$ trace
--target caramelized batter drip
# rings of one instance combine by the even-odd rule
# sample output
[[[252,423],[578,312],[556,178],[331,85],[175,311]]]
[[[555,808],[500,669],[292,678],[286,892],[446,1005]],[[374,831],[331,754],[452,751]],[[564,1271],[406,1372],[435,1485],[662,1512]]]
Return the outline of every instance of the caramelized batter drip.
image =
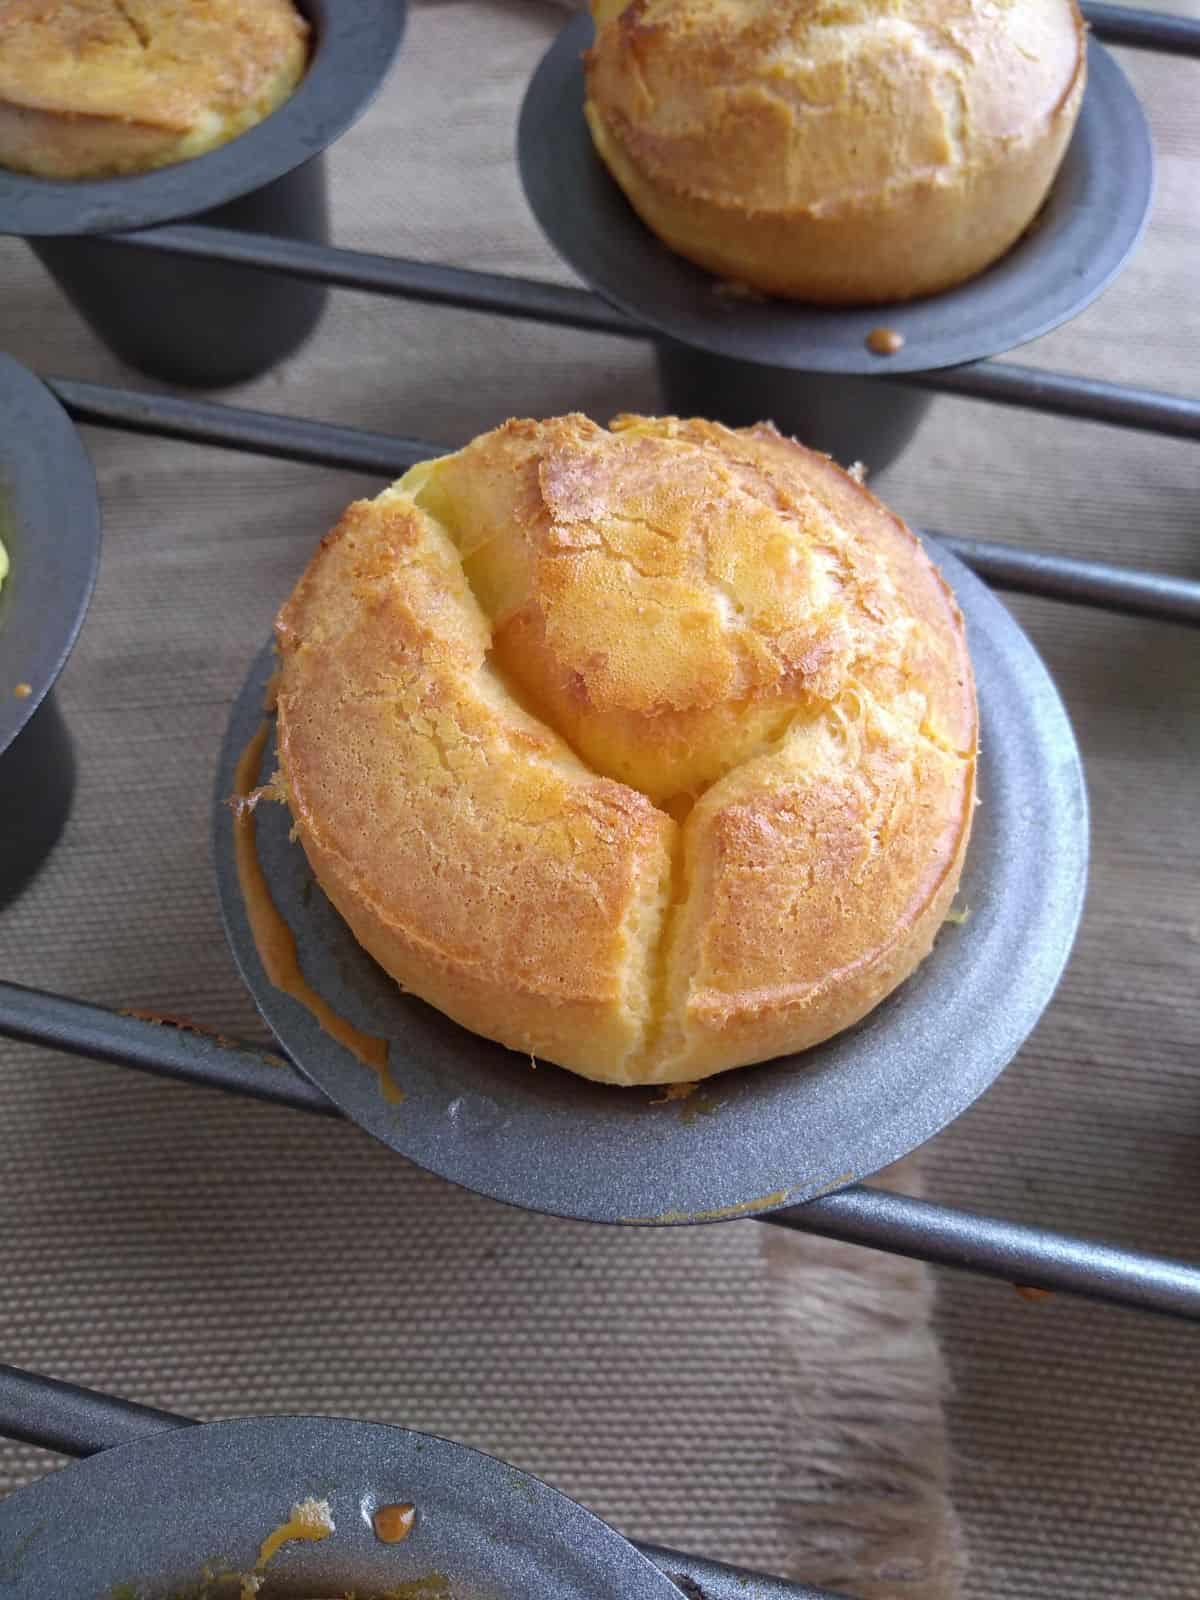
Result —
[[[324,1031],[377,1073],[384,1098],[391,1104],[399,1104],[405,1096],[388,1073],[388,1040],[365,1033],[339,1014],[306,980],[300,968],[295,937],[273,900],[256,848],[255,800],[266,792],[256,784],[271,725],[265,719],[239,758],[235,772],[235,803],[233,810],[235,858],[238,881],[255,945],[269,981],[309,1010]]]
[[[373,1528],[377,1538],[383,1543],[392,1544],[404,1541],[409,1535],[415,1525],[416,1517],[415,1507],[410,1503],[395,1503],[377,1508],[372,1518]]]

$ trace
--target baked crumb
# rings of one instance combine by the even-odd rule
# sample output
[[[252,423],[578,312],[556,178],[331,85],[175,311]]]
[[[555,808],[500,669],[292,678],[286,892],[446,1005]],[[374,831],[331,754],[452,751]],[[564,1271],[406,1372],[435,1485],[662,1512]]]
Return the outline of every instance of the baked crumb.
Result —
[[[663,1093],[651,1100],[650,1104],[657,1105],[684,1100],[691,1096],[698,1088],[698,1082],[685,1082],[663,1085]]]

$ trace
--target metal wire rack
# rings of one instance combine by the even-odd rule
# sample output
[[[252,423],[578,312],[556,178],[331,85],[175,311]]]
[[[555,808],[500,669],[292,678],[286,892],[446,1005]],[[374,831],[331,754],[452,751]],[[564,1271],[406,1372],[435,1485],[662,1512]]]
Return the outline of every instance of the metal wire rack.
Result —
[[[1200,1321],[1200,1266],[855,1185],[761,1220],[1021,1283]],[[147,247],[283,273],[333,286],[632,338],[650,338],[648,331],[586,289],[376,255],[260,234],[182,223],[112,238],[132,251]],[[177,1031],[58,995],[0,982],[0,1035],[333,1116],[337,1109],[279,1057],[273,1064],[260,1051],[196,1033]],[[394,476],[440,449],[429,442],[203,401],[62,379],[48,383],[70,415],[81,423],[173,438],[311,464]],[[1200,400],[989,360],[905,377],[903,381],[943,393],[1200,441]],[[1191,626],[1200,626],[1200,582],[1001,544],[939,534],[935,537],[989,583],[1004,589]],[[1096,35],[1107,42],[1200,57],[1200,22],[1098,3],[1083,8]]]
[[[1200,1322],[1200,1267],[1076,1236],[855,1185],[760,1220],[1018,1283]],[[648,330],[585,289],[194,224],[178,224],[113,237],[115,243],[267,270],[330,286],[636,339],[652,338]],[[0,981],[0,1034],[57,1050],[334,1117],[338,1108],[279,1056],[197,1030],[171,1027],[60,995]],[[394,476],[442,448],[429,442],[203,401],[58,378],[46,380],[68,413],[80,423],[182,440],[309,464]],[[1200,400],[989,360],[937,371],[906,374],[902,382],[942,393],[1200,442]],[[1200,582],[1099,562],[938,533],[935,539],[996,588],[1194,627],[1200,626]],[[1096,36],[1107,43],[1200,58],[1200,21],[1113,5],[1091,4],[1082,7]],[[740,1590],[745,1575],[690,1557],[655,1550],[654,1559],[714,1600]],[[768,1592],[794,1597],[818,1592],[789,1584]]]

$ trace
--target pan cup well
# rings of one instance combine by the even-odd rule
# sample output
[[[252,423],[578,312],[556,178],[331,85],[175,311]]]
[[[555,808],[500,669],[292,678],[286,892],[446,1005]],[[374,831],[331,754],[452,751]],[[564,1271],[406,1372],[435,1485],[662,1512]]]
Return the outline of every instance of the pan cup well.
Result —
[[[573,1501],[530,1475],[465,1446],[392,1426],[328,1417],[275,1416],[171,1427],[115,1445],[9,1496],[0,1506],[0,1545],[6,1553],[5,1594],[13,1600],[93,1600],[96,1595],[136,1594],[140,1600],[166,1600],[185,1592],[234,1597],[246,1592],[237,1575],[267,1574],[264,1594],[310,1595],[391,1594],[484,1596],[497,1600],[552,1594],[560,1600],[680,1600],[677,1587],[625,1538]],[[305,1501],[315,1502],[328,1534],[311,1542],[287,1542],[263,1564],[262,1544]],[[416,1528],[401,1544],[382,1544],[372,1529],[373,1509],[401,1499],[416,1503]],[[37,1436],[35,1417],[23,1434]]]
[[[291,353],[314,330],[328,295],[322,286],[246,267],[177,258],[164,251],[131,250],[97,237],[184,219],[328,243],[329,221],[323,151],[365,111],[388,71],[402,40],[405,0],[297,0],[312,27],[312,55],[305,77],[290,98],[266,120],[219,148],[192,160],[129,177],[57,183],[0,170],[0,232],[26,236],[44,265],[100,338],[124,361],[155,378],[195,386],[221,386],[252,378]]]
[[[388,1097],[377,1074],[323,1030],[309,1010],[267,981],[237,880],[230,798],[239,759],[259,730],[274,659],[269,647],[258,656],[233,712],[218,772],[214,810],[214,845],[221,910],[236,959],[265,1019],[300,1070],[350,1117],[401,1155],[462,1186],[525,1208],[587,1220],[661,1224],[724,1220],[798,1203],[871,1174],[915,1148],[968,1107],[1012,1058],[1049,1001],[1073,943],[1087,873],[1086,803],[1078,753],[1064,709],[1039,658],[1006,609],[957,560],[930,548],[965,614],[981,713],[980,803],[959,894],[967,920],[945,926],[918,972],[857,1026],[806,1053],[721,1075],[685,1099],[665,1100],[660,1089],[613,1089],[518,1055],[466,1031],[399,988],[362,950],[314,881],[283,806],[261,805],[257,811],[257,851],[272,897],[295,937],[304,978],[336,1012],[365,1034],[388,1041]],[[255,777],[265,784],[276,767],[273,740],[267,739]]]
[[[74,644],[91,596],[100,556],[100,513],[93,471],[76,431],[48,389],[11,359],[0,354],[0,533],[11,567],[0,591],[0,812],[0,907],[12,900],[30,880],[57,839],[69,812],[75,769],[70,737],[50,691]]]
[[[516,154],[528,203],[550,242],[583,280],[660,341],[659,366],[666,411],[705,416],[737,426],[769,416],[781,430],[845,463],[861,459],[874,474],[901,453],[928,407],[928,396],[901,384],[875,381],[985,359],[1034,339],[1077,315],[1113,280],[1135,248],[1146,223],[1153,192],[1153,151],[1143,111],[1124,73],[1102,46],[1089,42],[1087,88],[1078,125],[1048,199],[1034,224],[1012,250],[979,276],[938,295],[894,306],[826,307],[738,295],[708,273],[672,252],[640,221],[595,152],[583,117],[584,79],[581,55],[594,37],[590,17],[581,14],[567,23],[530,81],[520,116]],[[897,332],[904,342],[889,354],[877,354],[867,341],[881,326]]]

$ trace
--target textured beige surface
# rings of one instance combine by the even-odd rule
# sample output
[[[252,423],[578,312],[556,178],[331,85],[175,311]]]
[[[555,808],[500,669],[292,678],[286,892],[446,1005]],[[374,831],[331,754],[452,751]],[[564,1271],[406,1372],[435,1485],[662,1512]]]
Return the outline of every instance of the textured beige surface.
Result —
[[[836,1284],[776,1314],[755,1224],[634,1235],[523,1216],[449,1189],[408,1169],[357,1132],[17,1047],[4,1047],[0,1153],[0,1342],[5,1358],[200,1413],[303,1405],[405,1419],[495,1449],[561,1483],[628,1530],[772,1567],[821,1540],[788,1532],[789,1500],[833,1499],[829,1539],[856,1487],[806,1440],[829,1440],[842,1468],[877,1403],[873,1359],[847,1371],[829,1308],[851,1306]],[[220,936],[207,868],[209,782],[229,700],[312,542],[368,479],[90,432],[109,519],[101,586],[62,690],[85,763],[70,835],[34,890],[0,919],[0,971],[109,1002],[183,1010],[235,1032],[257,1027]],[[1064,687],[1087,757],[1095,826],[1092,887],[1076,961],[1037,1036],[985,1101],[930,1148],[931,1187],[939,1197],[1199,1258],[1197,783],[1200,683],[1194,634],[1025,600],[1015,604]],[[951,1411],[956,1496],[973,1550],[970,1597],[1191,1597],[1200,1560],[1195,1334],[1181,1327],[945,1275],[938,1312],[958,1392]],[[547,8],[462,2],[418,9],[383,103],[335,152],[339,239],[416,256],[565,278],[523,207],[509,142],[519,88],[548,36]],[[1186,444],[945,400],[881,489],[914,522],[1199,575],[1200,460]],[[305,355],[237,396],[240,402],[459,442],[507,413],[655,406],[650,357],[631,343],[342,294]],[[1160,152],[1158,205],[1143,253],[1096,307],[1027,354],[1048,366],[1194,391],[1200,347],[1195,294],[1200,137],[1195,64],[1123,54],[1150,108]],[[19,244],[0,242],[0,345],[43,372],[120,377]],[[938,1453],[926,1351],[893,1414]],[[29,1475],[35,1453],[3,1447],[4,1484]],[[873,1465],[855,1482],[884,1497],[892,1485]],[[905,1346],[917,1323],[892,1301]],[[787,1321],[789,1357],[772,1342]]]

